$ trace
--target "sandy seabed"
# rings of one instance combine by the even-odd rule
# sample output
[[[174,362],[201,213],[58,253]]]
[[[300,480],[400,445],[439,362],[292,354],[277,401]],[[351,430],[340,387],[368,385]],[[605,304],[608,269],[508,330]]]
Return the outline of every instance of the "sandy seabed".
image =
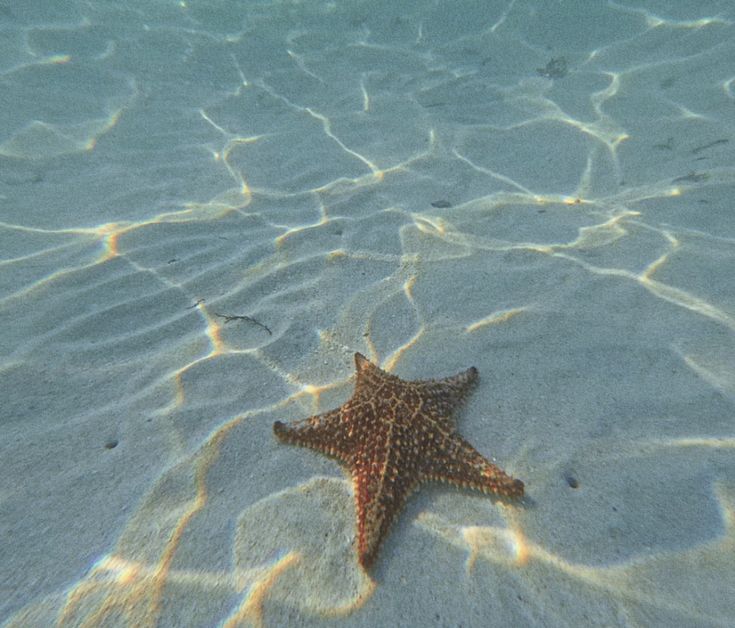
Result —
[[[0,622],[12,627],[83,626],[728,626],[735,615],[735,132],[735,12],[730,1],[641,2],[439,1],[80,2],[25,1],[0,9],[0,534]],[[351,394],[355,350],[405,379],[443,377],[476,365],[481,381],[458,418],[459,430],[478,450],[526,484],[527,500],[516,505],[441,486],[423,487],[407,504],[368,575],[356,563],[354,498],[348,476],[334,461],[275,441],[271,425],[335,408]]]

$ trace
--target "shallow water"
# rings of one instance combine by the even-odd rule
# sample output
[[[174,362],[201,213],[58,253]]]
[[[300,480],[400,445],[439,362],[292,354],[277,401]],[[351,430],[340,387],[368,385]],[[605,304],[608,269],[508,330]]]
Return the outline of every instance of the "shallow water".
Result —
[[[394,2],[47,2],[28,0],[0,7],[0,533],[0,614],[9,626],[175,625],[577,625],[726,626],[735,614],[735,481],[733,417],[735,413],[735,134],[735,12],[731,3],[607,2]],[[442,486],[426,486],[410,499],[368,575],[356,563],[354,502],[349,478],[333,460],[276,442],[271,425],[332,409],[351,395],[355,350],[406,379],[443,377],[475,365],[481,381],[458,419],[459,430],[479,451],[525,482],[528,499],[517,505]]]

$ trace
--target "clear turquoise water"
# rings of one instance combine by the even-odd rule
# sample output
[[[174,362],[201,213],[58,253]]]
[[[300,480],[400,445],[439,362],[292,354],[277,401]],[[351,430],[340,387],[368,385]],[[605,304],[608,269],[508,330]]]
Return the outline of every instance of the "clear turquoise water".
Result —
[[[727,625],[732,618],[735,408],[735,254],[734,188],[735,14],[731,3],[607,2],[154,2],[9,2],[0,6],[0,400],[0,620],[12,625],[270,625]],[[409,379],[439,377],[476,365],[482,382],[458,422],[474,446],[527,483],[528,501],[514,508],[468,492],[429,487],[410,500],[368,577],[355,562],[351,487],[335,462],[276,444],[270,425],[337,406],[350,394],[354,350]]]

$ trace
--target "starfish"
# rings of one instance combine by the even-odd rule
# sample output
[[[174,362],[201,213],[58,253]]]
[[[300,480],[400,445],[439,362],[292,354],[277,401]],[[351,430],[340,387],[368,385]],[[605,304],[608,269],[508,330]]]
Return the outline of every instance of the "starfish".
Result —
[[[358,527],[358,560],[367,571],[373,564],[381,543],[409,495],[424,481],[439,481],[512,498],[524,495],[524,485],[487,460],[456,432],[451,413],[464,401],[477,379],[478,371],[473,367],[454,376],[439,380],[406,381],[379,368],[360,353],[355,353],[356,383],[353,396],[339,408],[288,425],[279,421],[274,423],[274,433],[281,441],[311,448],[335,458],[347,466],[353,479]]]

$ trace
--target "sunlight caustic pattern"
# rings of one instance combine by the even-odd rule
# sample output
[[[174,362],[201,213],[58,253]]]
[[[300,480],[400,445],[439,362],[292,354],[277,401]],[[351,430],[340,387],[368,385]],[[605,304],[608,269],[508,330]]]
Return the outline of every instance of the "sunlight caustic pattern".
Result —
[[[12,578],[20,584],[0,609],[9,626],[177,625],[273,626],[295,617],[361,622],[368,611],[383,621],[402,606],[390,591],[410,587],[417,608],[441,608],[459,619],[492,613],[499,625],[544,617],[551,626],[587,621],[645,623],[648,618],[723,626],[735,611],[732,603],[735,513],[732,414],[735,389],[735,232],[728,222],[735,185],[732,114],[735,16],[696,7],[673,17],[622,2],[597,3],[582,30],[541,4],[515,0],[447,17],[433,4],[397,13],[387,3],[253,3],[238,21],[184,2],[153,8],[79,6],[39,27],[18,12],[15,53],[0,61],[0,76],[9,99],[24,100],[37,81],[55,85],[46,105],[6,111],[0,141],[0,320],[6,330],[0,367],[11,426],[1,453],[18,485],[1,489],[15,543]],[[522,509],[439,490],[415,501],[388,542],[374,581],[355,562],[351,488],[335,465],[276,445],[270,424],[326,410],[347,398],[354,350],[407,378],[428,378],[477,364],[483,380],[459,422],[471,438],[526,482],[531,501]],[[439,561],[452,573],[438,585],[431,575]]]

